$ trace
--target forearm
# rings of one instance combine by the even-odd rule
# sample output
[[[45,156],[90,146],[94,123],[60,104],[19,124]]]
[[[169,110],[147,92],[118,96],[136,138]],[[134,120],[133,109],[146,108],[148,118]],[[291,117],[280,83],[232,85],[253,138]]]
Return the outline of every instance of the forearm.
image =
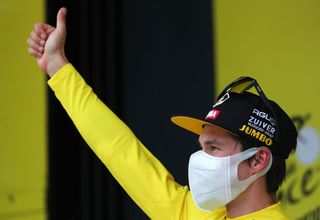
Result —
[[[111,110],[105,106],[92,90],[84,81],[82,77],[78,73],[71,64],[67,64],[56,73],[48,82],[49,85],[78,129],[84,139],[97,154],[102,150],[110,146],[105,146],[105,142],[114,146],[113,140],[121,140],[120,136],[124,136],[128,139],[133,136],[132,132],[128,129],[126,125],[119,120],[115,114]],[[118,147],[113,147],[107,150],[109,155]],[[121,142],[117,143],[118,146],[122,146]]]

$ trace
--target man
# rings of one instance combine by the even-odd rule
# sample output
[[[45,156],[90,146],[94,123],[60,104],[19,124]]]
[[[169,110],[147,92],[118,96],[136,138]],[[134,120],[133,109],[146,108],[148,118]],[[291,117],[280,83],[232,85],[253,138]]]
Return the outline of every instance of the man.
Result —
[[[173,117],[172,121],[179,126],[199,135],[199,141],[201,150],[191,155],[189,166],[189,180],[190,188],[178,184],[158,160],[144,147],[127,126],[116,117],[98,98],[67,59],[64,52],[64,48],[66,33],[66,8],[61,8],[57,15],[57,28],[41,23],[36,24],[28,41],[29,53],[36,58],[39,68],[51,77],[48,83],[66,110],[84,139],[136,203],[140,206],[151,219],[192,219],[197,220],[212,219],[216,220],[229,219],[239,220],[244,219],[260,220],[273,218],[279,220],[287,219],[282,212],[280,203],[275,202],[275,194],[283,180],[285,175],[285,160],[295,148],[297,135],[295,127],[286,113],[274,101],[268,100],[255,80],[248,77],[240,78],[229,85],[221,94],[211,110],[203,120],[184,116]],[[258,95],[252,94],[246,90],[253,87],[257,90]]]

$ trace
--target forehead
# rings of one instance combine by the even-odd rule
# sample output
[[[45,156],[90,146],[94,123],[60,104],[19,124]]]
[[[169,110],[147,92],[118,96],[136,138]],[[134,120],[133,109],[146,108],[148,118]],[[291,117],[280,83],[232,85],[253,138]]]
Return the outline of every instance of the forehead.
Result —
[[[205,125],[202,133],[199,137],[199,141],[200,143],[204,143],[207,141],[214,141],[212,140],[219,142],[230,142],[230,141],[234,142],[236,139],[235,135],[234,135],[231,133],[222,128],[212,125]]]

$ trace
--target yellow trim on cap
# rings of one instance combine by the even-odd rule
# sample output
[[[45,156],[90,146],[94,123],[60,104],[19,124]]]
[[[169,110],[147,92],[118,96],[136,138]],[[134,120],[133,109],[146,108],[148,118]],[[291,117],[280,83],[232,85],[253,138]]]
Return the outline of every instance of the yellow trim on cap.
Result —
[[[239,136],[238,135],[222,127],[211,123],[206,121],[190,117],[186,116],[175,116],[171,118],[171,121],[175,124],[185,129],[198,135],[200,135],[203,133],[203,129],[204,125],[209,125],[217,127],[224,130],[232,135],[237,136]]]
[[[196,119],[191,117],[183,116],[175,116],[171,118],[171,121],[175,124],[187,130],[199,135],[203,132],[203,126],[206,125],[214,125],[210,123],[203,120]]]

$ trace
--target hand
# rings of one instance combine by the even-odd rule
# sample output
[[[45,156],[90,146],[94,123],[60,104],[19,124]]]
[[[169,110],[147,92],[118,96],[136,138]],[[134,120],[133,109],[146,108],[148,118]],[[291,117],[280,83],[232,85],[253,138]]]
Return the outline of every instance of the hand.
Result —
[[[41,70],[46,73],[51,77],[63,66],[69,62],[65,55],[64,49],[66,36],[66,15],[67,11],[66,8],[61,8],[57,14],[57,23],[56,28],[47,24],[43,23],[36,23],[32,32],[27,42],[29,46],[28,50],[29,54],[35,57],[38,65]]]

